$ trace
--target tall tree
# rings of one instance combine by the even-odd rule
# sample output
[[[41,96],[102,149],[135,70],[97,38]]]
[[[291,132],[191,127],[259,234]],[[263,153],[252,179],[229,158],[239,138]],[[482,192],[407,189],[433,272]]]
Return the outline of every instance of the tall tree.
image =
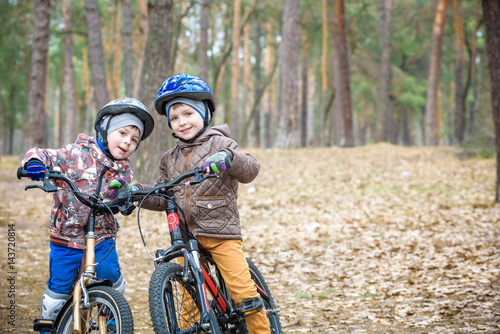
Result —
[[[258,148],[261,146],[261,125],[260,127],[261,119],[261,107],[262,103],[258,102],[257,101],[258,96],[261,92],[262,88],[262,73],[261,68],[262,64],[262,47],[260,42],[262,35],[262,31],[260,19],[255,22],[254,42],[255,46],[255,63],[253,67],[254,79],[254,101],[257,105],[257,110],[253,118],[254,146]]]
[[[299,0],[285,0],[284,4],[283,19],[282,38],[279,53],[279,86],[278,131],[276,141],[276,146],[280,148],[298,147],[300,143],[299,116],[298,64],[299,32],[299,21],[300,11]]]
[[[479,9],[480,0],[475,0],[474,17],[474,25],[472,33],[471,51],[470,64],[470,69],[471,83],[473,91],[473,96],[472,101],[470,106],[468,127],[467,130],[467,135],[471,136],[473,131],[475,116],[476,109],[478,96],[477,81],[477,68],[476,64],[477,46],[477,34],[479,18],[478,7]]]
[[[381,19],[380,36],[381,58],[381,69],[378,94],[379,108],[380,114],[382,115],[385,140],[390,143],[395,144],[397,143],[397,134],[390,97],[391,95],[391,84],[392,72],[391,70],[392,60],[391,56],[392,52],[392,18],[393,14],[394,0],[381,0]]]
[[[302,62],[301,83],[302,90],[301,99],[301,115],[300,119],[301,129],[301,147],[307,147],[308,135],[308,120],[308,88],[309,56],[309,35],[306,30],[303,34]],[[310,10],[306,9],[303,23],[308,25],[310,18]]]
[[[252,120],[248,118],[248,109],[251,101],[250,94],[252,87],[251,65],[250,42],[250,24],[246,24],[243,30],[243,79],[242,81],[243,93],[241,105],[241,124],[240,128],[243,128],[246,124]],[[242,138],[241,145],[247,145],[248,139],[246,135],[243,137],[239,136]]]
[[[342,103],[342,95],[343,93],[341,87],[342,85],[340,71],[341,73],[338,46],[339,41],[338,36],[338,30],[337,19],[335,15],[332,15],[330,22],[330,27],[332,39],[332,51],[330,56],[333,70],[332,79],[334,89],[327,101],[322,122],[325,128],[322,132],[322,145],[330,146],[333,144],[344,147],[345,141],[344,121]],[[335,4],[335,0],[330,0],[329,3],[333,9]],[[336,14],[334,10],[332,14]]]
[[[41,146],[46,146],[46,102],[46,91],[49,39],[49,29],[51,10],[51,0],[35,0],[35,4],[33,48],[31,61],[28,99],[27,132],[25,144],[26,147]]]
[[[334,34],[335,44],[335,50],[338,54],[338,58],[340,69],[338,74],[340,77],[340,93],[342,100],[342,109],[345,141],[342,146],[351,147],[354,145],[353,123],[352,112],[349,66],[347,50],[345,23],[345,17],[344,0],[335,0],[335,5],[334,5],[336,21],[336,33]]]
[[[64,29],[64,84],[66,92],[65,101],[65,127],[64,142],[70,142],[74,140],[77,134],[76,131],[76,126],[77,120],[76,118],[77,112],[75,84],[75,78],[73,60],[73,48],[72,29],[71,0],[63,0],[63,7]]]
[[[425,111],[425,144],[430,146],[439,144],[439,138],[438,133],[439,129],[438,124],[438,88],[442,50],[444,28],[446,19],[445,14],[447,7],[447,0],[438,0],[438,4],[434,21],[432,40],[432,46],[430,58],[427,95]]]
[[[489,73],[490,71],[491,92],[492,110],[495,127],[495,138],[497,166],[497,171],[496,190],[495,201],[500,203],[500,19],[500,1],[496,0],[482,0],[483,12],[486,35],[486,46],[488,57]]]
[[[268,90],[266,90],[264,100],[264,148],[271,148],[271,134],[272,110],[274,110],[274,91],[273,87],[276,85],[270,85]],[[273,29],[272,22],[268,21],[266,24],[266,37],[265,60],[265,68],[264,66],[265,75],[268,76],[271,74],[273,61],[275,57],[274,53],[273,36]]]
[[[322,106],[321,110],[325,110],[327,102],[328,78],[327,68],[328,68],[327,64],[328,58],[328,17],[327,13],[328,8],[327,4],[327,0],[322,0],[322,44],[321,67],[321,81],[322,93],[321,98]]]
[[[173,0],[148,0],[148,14],[149,18],[148,37],[145,56],[143,77],[141,81],[143,88],[140,99],[146,103],[150,113],[154,115],[155,119],[155,129],[151,135],[141,146],[136,156],[136,161],[134,170],[139,179],[150,183],[156,181],[158,174],[158,168],[161,157],[166,150],[174,144],[173,139],[167,135],[172,132],[165,117],[160,117],[156,112],[154,106],[154,100],[158,90],[166,79],[171,76],[172,62],[171,52],[172,36],[172,12]]]
[[[240,70],[239,59],[240,37],[240,27],[241,5],[241,0],[234,0],[233,17],[233,23],[232,54],[232,64],[231,87],[231,114],[226,117],[227,122],[231,125],[232,131],[236,139],[239,134],[239,92]]]
[[[464,54],[465,38],[461,0],[453,0],[453,6],[454,22],[456,46],[457,50],[456,59],[455,86],[455,102],[454,125],[454,142],[460,144],[464,138],[466,113],[465,115],[465,106],[463,78],[463,74],[465,67],[465,58]]]
[[[147,0],[138,0],[139,5],[141,14],[140,19],[140,27],[139,31],[141,36],[136,43],[137,47],[136,55],[137,55],[135,72],[134,73],[134,82],[133,97],[140,97],[142,94],[142,86],[141,84],[146,47],[146,42],[148,39],[148,32],[149,28],[148,17],[148,9]]]
[[[210,0],[203,0],[201,4],[200,23],[200,41],[198,45],[198,65],[199,69],[198,76],[203,80],[207,82],[209,78],[208,73],[208,54],[207,56],[208,49],[208,31],[209,27],[210,5]]]
[[[85,0],[88,38],[91,69],[94,89],[96,108],[99,109],[109,102],[109,97],[106,80],[106,76],[102,43],[100,19],[97,0]]]
[[[113,66],[112,71],[110,77],[112,78],[109,83],[110,83],[112,98],[117,98],[122,95],[121,91],[122,75],[122,60],[123,50],[121,22],[121,7],[122,2],[120,0],[114,7],[114,26],[113,47],[110,48],[113,55]]]
[[[132,39],[131,41],[132,33],[132,20],[131,15],[130,0],[124,0],[123,3],[123,68],[123,75],[125,83],[125,95],[129,97],[133,97],[133,87],[132,64]]]

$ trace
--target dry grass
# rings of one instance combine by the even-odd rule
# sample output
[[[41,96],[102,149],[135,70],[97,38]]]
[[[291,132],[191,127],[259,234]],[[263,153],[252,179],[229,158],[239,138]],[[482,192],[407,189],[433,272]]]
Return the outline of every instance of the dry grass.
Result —
[[[347,149],[334,148],[283,150],[250,150],[262,164],[261,174],[251,184],[241,185],[239,201],[246,253],[258,266],[267,280],[279,308],[285,333],[349,333],[353,332],[386,333],[500,333],[500,206],[494,203],[495,164],[493,160],[458,160],[449,148],[405,148],[380,144],[366,147]],[[6,324],[9,301],[7,280],[0,280],[0,327],[5,332],[30,332],[32,319],[37,317],[48,271],[48,232],[46,227],[52,197],[40,191],[23,192],[26,181],[18,181],[14,176],[17,159],[2,158],[0,176],[0,222],[2,229],[1,245],[5,255],[0,262],[2,271],[7,272],[7,224],[16,224],[16,326]],[[120,219],[122,227],[118,237],[118,253],[127,284],[126,296],[134,313],[136,333],[152,333],[147,302],[147,289],[153,266],[142,245],[134,215]],[[150,251],[169,245],[168,228],[162,214],[141,210],[141,224]]]

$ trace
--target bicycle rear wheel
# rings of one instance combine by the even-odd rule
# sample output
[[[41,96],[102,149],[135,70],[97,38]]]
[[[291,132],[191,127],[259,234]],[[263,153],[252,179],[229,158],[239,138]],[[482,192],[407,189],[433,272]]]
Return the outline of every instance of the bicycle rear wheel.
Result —
[[[212,310],[210,316],[210,329],[204,332],[200,325],[200,315],[195,286],[184,280],[183,275],[183,267],[174,263],[166,263],[156,269],[151,278],[149,289],[149,305],[151,318],[155,333],[167,334],[190,333],[209,333],[218,334],[220,333],[217,321]]]
[[[81,311],[82,334],[93,333],[106,334],[106,333],[129,334],[134,333],[133,317],[129,306],[125,298],[113,288],[106,286],[98,286],[88,289],[90,308]],[[64,310],[61,316],[61,320],[57,326],[56,334],[73,334],[73,304]]]

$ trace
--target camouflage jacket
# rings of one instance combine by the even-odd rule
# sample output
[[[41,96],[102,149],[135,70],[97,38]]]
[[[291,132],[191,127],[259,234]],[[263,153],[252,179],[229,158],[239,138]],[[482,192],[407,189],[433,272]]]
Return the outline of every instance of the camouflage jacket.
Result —
[[[96,193],[101,174],[105,169],[100,194],[102,199],[109,193],[108,184],[116,178],[121,177],[132,183],[133,175],[129,160],[113,161],[106,156],[99,147],[95,138],[81,133],[74,144],[70,144],[60,149],[50,149],[32,148],[25,155],[22,161],[23,168],[31,159],[37,159],[47,166],[59,166],[62,173],[71,178],[82,193],[89,194]],[[53,194],[53,205],[50,218],[50,237],[51,243],[72,248],[85,249],[85,234],[84,227],[87,222],[90,209],[81,203],[72,193],[64,182],[55,180],[57,186],[63,188]],[[114,236],[119,226],[115,226],[112,215],[102,215],[97,217],[95,222],[96,244]]]

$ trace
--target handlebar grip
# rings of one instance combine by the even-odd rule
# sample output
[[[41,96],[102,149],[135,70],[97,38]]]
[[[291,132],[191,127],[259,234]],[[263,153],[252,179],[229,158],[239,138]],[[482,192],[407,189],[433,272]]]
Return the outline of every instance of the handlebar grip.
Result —
[[[21,167],[19,167],[17,171],[17,177],[19,180],[23,177],[27,177],[27,171],[25,170]]]

